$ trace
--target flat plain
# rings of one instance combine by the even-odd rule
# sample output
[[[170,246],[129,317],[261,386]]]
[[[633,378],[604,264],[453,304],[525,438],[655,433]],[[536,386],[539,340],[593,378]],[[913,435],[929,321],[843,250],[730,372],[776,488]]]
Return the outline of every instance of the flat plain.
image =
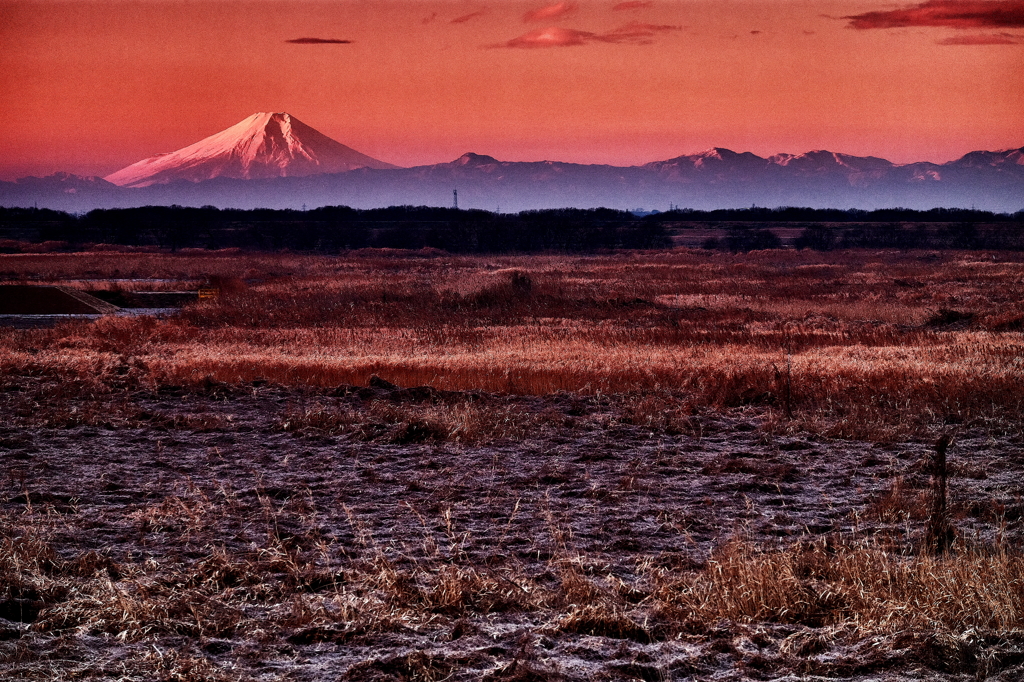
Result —
[[[11,283],[57,283],[89,290],[182,290],[214,285],[221,294],[164,317],[106,317],[43,329],[0,329],[0,673],[8,679],[525,680],[701,679],[1014,680],[1024,675],[1024,511],[1019,482],[1024,463],[1024,255],[1009,252],[847,250],[824,253],[777,249],[744,254],[680,249],[607,254],[463,257],[432,251],[365,250],[337,257],[237,252],[22,254],[0,256],[0,278]],[[938,479],[947,479],[948,498],[939,508]]]

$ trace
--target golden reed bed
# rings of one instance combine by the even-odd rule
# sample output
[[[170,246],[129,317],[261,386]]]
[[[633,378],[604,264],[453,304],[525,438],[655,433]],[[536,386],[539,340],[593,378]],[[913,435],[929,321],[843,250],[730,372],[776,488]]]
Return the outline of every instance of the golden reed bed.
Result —
[[[541,395],[557,392],[670,394],[694,406],[760,405],[777,428],[808,428],[830,435],[878,439],[976,421],[1018,429],[1024,404],[1024,262],[1019,254],[962,252],[757,252],[738,256],[693,250],[618,255],[473,258],[403,252],[362,252],[334,258],[230,253],[25,255],[0,258],[0,275],[21,281],[68,281],[79,287],[171,288],[217,282],[223,294],[167,320],[107,318],[93,324],[71,324],[47,331],[0,331],[0,373],[54,373],[101,385],[109,372],[128,363],[137,381],[188,385],[207,379],[230,383],[260,379],[283,385],[362,385],[375,373],[400,385]],[[109,283],[112,278],[165,280]]]

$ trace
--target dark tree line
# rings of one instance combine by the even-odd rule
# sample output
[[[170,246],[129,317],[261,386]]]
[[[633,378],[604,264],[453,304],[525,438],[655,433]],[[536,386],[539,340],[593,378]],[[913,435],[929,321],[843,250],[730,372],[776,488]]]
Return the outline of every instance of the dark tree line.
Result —
[[[985,225],[983,230],[973,223],[905,224],[892,223],[878,224],[864,223],[848,225],[831,225],[813,224],[803,229],[792,242],[793,248],[823,251],[856,248],[895,249],[1024,250],[1024,222]],[[703,248],[742,253],[757,250],[783,248],[783,241],[764,224],[755,223],[743,226],[733,225],[723,229],[723,237],[708,237],[702,244]]]
[[[704,247],[739,252],[782,247],[783,243],[770,227],[803,227],[792,246],[825,251],[845,248],[1024,249],[1024,212],[1010,215],[963,209],[933,209],[925,212],[899,208],[873,211],[796,208],[725,209],[712,211],[679,210],[642,216],[611,209],[552,209],[503,214],[479,210],[403,206],[366,210],[337,206],[304,211],[267,209],[253,210],[154,206],[128,209],[100,209],[78,216],[48,209],[0,208],[0,250],[19,250],[18,243],[53,242],[71,250],[94,244],[218,249],[235,247],[251,250],[284,250],[330,253],[363,248],[441,249],[452,253],[585,252],[603,249],[662,248],[670,245],[669,232],[699,225],[721,228],[721,235],[706,240]]]
[[[820,209],[801,207],[782,207],[774,208],[753,207],[741,209],[718,209],[709,211],[690,209],[677,209],[667,212],[650,214],[644,219],[659,222],[771,222],[882,223],[919,222],[934,223],[964,222],[969,223],[1019,223],[1024,221],[1024,210],[1011,214],[997,214],[987,211],[958,208],[935,208],[923,211],[903,208],[892,208],[872,210],[850,209]]]
[[[0,239],[36,242],[63,242],[71,246],[97,243],[171,248],[229,248],[331,252],[363,248],[435,248],[458,253],[562,251],[577,252],[622,248],[660,248],[670,245],[663,224],[641,220],[629,212],[606,209],[563,209],[528,211],[516,214],[501,214],[478,210],[401,206],[363,211],[341,206],[302,211],[262,209],[248,210],[151,206],[127,209],[98,209],[81,216],[43,209],[0,209]]]
[[[922,211],[898,208],[871,211],[785,207],[774,209],[753,207],[746,209],[724,209],[711,211],[677,210],[645,216],[643,220],[660,223],[672,229],[696,226],[721,228],[721,235],[705,239],[703,248],[742,252],[783,247],[783,240],[769,228],[802,227],[800,235],[791,241],[795,248],[824,251],[851,248],[918,249],[969,249],[1024,250],[1024,211],[1013,214],[998,214],[970,209],[938,208]]]
[[[971,222],[960,222],[935,225],[913,224],[909,225],[891,224],[839,227],[831,225],[812,225],[804,229],[794,243],[795,248],[823,251],[849,248],[926,249],[1003,250],[1024,250],[1024,221],[1002,225],[988,225],[983,229]]]

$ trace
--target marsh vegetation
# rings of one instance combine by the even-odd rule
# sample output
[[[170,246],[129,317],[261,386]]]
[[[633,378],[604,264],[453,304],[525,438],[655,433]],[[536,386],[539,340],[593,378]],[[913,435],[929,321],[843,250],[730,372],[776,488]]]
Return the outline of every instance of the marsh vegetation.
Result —
[[[59,282],[84,289],[173,290],[216,284],[221,294],[166,318],[109,318],[30,330],[0,329],[0,463],[0,671],[12,679],[682,679],[686,678],[1015,679],[1024,671],[1024,562],[1019,489],[1024,407],[1024,257],[1010,252],[845,250],[728,252],[685,250],[566,256],[458,256],[432,251],[363,250],[341,257],[229,252],[21,254],[0,259],[0,276],[11,282]],[[947,436],[942,518],[936,518],[936,441]],[[949,528],[948,542],[937,552],[934,528]]]

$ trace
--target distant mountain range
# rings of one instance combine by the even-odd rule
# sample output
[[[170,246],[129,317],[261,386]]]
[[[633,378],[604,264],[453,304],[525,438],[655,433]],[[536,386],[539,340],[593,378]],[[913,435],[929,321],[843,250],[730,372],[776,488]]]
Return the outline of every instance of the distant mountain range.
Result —
[[[752,206],[795,206],[875,209],[900,206],[905,208],[970,207],[998,212],[1014,212],[1024,209],[1024,148],[999,151],[975,151],[945,165],[922,162],[898,165],[877,157],[859,157],[821,150],[798,154],[779,154],[766,158],[721,148],[631,167],[553,162],[507,162],[470,152],[449,163],[402,168],[374,159],[335,141],[285,113],[258,113],[221,132],[180,150],[142,160],[101,179],[60,173],[42,178],[33,177],[0,183],[0,205],[44,207],[70,211],[150,205],[291,208],[343,205],[362,208],[396,205],[451,206],[454,190],[458,189],[460,207],[508,211],[558,207],[598,207],[667,210],[670,205],[702,209]]]

